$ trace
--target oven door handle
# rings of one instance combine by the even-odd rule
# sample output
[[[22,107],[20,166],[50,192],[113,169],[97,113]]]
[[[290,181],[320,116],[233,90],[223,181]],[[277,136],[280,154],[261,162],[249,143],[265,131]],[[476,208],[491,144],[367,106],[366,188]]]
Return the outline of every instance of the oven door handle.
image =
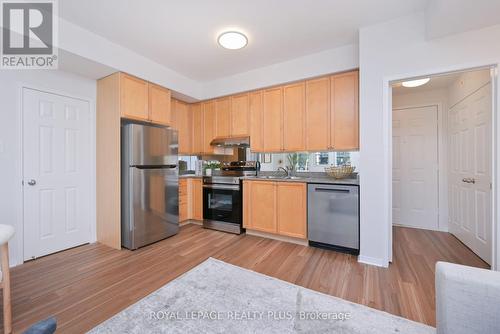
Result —
[[[240,189],[239,185],[228,185],[216,184],[218,185],[210,184],[205,184],[204,183],[203,188],[213,189],[230,190],[236,190],[236,191],[240,190]]]

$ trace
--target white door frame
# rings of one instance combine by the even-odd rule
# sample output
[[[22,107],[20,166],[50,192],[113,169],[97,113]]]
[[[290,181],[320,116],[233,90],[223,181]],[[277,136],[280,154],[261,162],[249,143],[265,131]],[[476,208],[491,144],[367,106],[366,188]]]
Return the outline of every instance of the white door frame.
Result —
[[[437,107],[437,127],[438,135],[437,139],[438,153],[438,170],[439,168],[438,177],[438,227],[439,231],[448,232],[448,213],[447,190],[448,186],[447,177],[447,169],[448,157],[446,153],[448,148],[447,138],[448,134],[447,127],[447,116],[444,112],[442,102],[431,102],[429,103],[414,104],[406,105],[402,105],[392,109],[393,110],[399,110],[429,107]],[[392,126],[391,128],[391,148],[392,146]],[[392,209],[392,195],[391,197],[391,211]],[[391,159],[391,169],[392,167],[392,157]],[[391,125],[392,123],[392,115],[391,117]],[[446,206],[442,204],[446,202]],[[391,179],[392,177],[392,170],[391,172]],[[391,188],[392,186],[392,179],[391,181]],[[392,220],[392,213],[391,215],[391,222]]]
[[[411,78],[432,76],[478,69],[490,68],[494,73],[492,80],[492,178],[492,232],[492,270],[500,270],[500,247],[498,247],[500,240],[500,229],[498,217],[498,210],[500,206],[498,195],[500,192],[500,182],[497,181],[500,174],[500,163],[497,163],[497,157],[500,157],[500,147],[497,143],[500,133],[500,117],[498,117],[498,107],[497,102],[500,95],[500,88],[498,84],[498,70],[500,67],[500,61],[487,61],[470,64],[466,64],[430,70],[426,70],[415,72],[384,77],[383,82],[383,110],[384,152],[383,156],[384,158],[386,185],[384,197],[387,199],[386,206],[387,219],[386,224],[388,238],[385,263],[392,262],[393,233],[392,232],[392,125],[392,82],[396,81],[400,81]]]
[[[58,90],[58,91],[52,89],[31,84],[20,83],[18,86],[19,116],[19,152],[20,157],[19,184],[21,190],[20,195],[19,217],[22,217],[21,225],[17,232],[18,236],[18,245],[19,263],[11,263],[15,265],[23,263],[24,255],[24,229],[25,225],[24,216],[24,187],[22,183],[24,179],[24,128],[23,124],[24,112],[23,89],[29,89],[84,101],[89,103],[90,121],[90,159],[89,163],[90,179],[90,190],[89,194],[90,198],[90,232],[89,243],[96,242],[96,164],[96,110],[95,101],[90,97],[76,96],[73,94]]]

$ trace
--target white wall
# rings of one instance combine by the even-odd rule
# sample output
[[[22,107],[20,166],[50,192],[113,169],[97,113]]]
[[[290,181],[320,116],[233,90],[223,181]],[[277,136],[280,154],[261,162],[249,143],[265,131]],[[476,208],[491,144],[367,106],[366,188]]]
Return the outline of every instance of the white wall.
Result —
[[[360,29],[360,133],[361,163],[364,172],[360,179],[361,197],[361,232],[360,261],[378,265],[387,266],[389,257],[389,236],[391,201],[389,189],[391,184],[390,165],[391,108],[389,86],[389,81],[434,73],[438,73],[483,65],[500,63],[500,26],[494,26],[484,29],[433,40],[425,40],[425,20],[423,12],[384,23]]]
[[[486,84],[491,81],[490,69],[485,70],[465,72],[460,75],[451,85],[448,89],[448,94],[449,104],[450,108]]]
[[[438,108],[438,119],[435,121],[438,128],[438,144],[439,174],[438,183],[439,181],[439,225],[438,227],[440,231],[448,231],[448,184],[447,180],[448,172],[447,166],[448,156],[448,107],[448,88],[440,88],[442,89],[420,90],[415,93],[410,92],[401,94],[393,94],[392,104],[394,109],[413,107],[436,105]]]
[[[203,84],[203,94],[205,98],[211,98],[270,86],[328,74],[345,71],[358,68],[358,45],[347,45],[283,62],[260,68],[250,71],[208,82]]]
[[[21,145],[21,86],[25,86],[85,99],[90,100],[91,110],[95,116],[96,81],[77,76],[66,72],[49,70],[45,71],[17,70],[5,70],[0,72],[0,99],[1,103],[0,116],[0,224],[9,224],[15,227],[16,233],[9,245],[11,266],[22,263],[23,240],[22,229],[22,188],[21,184],[22,178]],[[95,215],[91,224],[95,227]]]

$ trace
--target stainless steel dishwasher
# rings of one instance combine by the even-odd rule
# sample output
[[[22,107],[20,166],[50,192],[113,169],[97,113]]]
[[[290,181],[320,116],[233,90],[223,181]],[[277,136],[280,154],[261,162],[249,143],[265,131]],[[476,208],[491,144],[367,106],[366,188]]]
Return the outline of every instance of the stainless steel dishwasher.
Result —
[[[324,248],[328,248],[355,254],[359,254],[359,187],[356,185],[308,184],[308,237],[310,245]]]

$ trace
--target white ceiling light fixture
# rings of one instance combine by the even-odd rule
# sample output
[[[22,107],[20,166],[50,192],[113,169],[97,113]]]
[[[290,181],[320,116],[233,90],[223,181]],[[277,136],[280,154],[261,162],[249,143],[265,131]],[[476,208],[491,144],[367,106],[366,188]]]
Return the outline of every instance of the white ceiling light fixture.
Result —
[[[240,49],[246,46],[248,42],[248,40],[246,36],[242,33],[235,31],[226,31],[219,35],[218,39],[217,40],[219,45],[226,49],[235,50]]]
[[[424,78],[420,79],[414,80],[402,82],[402,86],[404,87],[411,88],[421,86],[427,84],[430,80],[430,78]]]

